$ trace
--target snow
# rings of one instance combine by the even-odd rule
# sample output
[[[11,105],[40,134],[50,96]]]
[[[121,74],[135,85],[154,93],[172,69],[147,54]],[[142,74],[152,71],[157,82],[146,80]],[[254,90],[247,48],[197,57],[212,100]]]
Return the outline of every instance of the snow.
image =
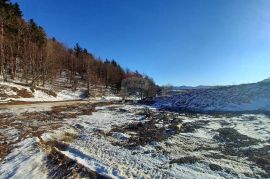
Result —
[[[123,98],[116,96],[105,96],[102,98],[108,101],[115,101],[120,100]]]
[[[9,143],[13,143],[17,141],[19,139],[20,135],[20,130],[19,132],[16,128],[10,127],[12,128],[8,127],[4,129],[0,129],[0,134],[1,134],[8,139],[7,140],[6,142]]]
[[[24,98],[14,99],[12,100],[19,101],[34,101],[32,102],[39,101],[56,101],[73,100],[78,100],[82,99],[83,90],[78,90],[74,92],[71,90],[63,90],[58,93],[56,97],[51,96],[39,90],[37,90],[33,93],[34,97],[32,98]]]
[[[202,111],[206,112],[211,111],[229,111],[233,112],[242,111],[270,111],[270,83],[255,83],[253,84],[249,84],[230,86],[219,87],[206,89],[196,89],[188,90],[184,93],[174,95],[167,97],[158,98],[153,106],[160,108],[165,108],[177,110]]]
[[[266,140],[268,139],[265,134],[270,133],[269,127],[265,127],[265,133],[256,130],[256,124],[252,130],[244,130],[243,124],[254,126],[246,120],[247,115],[240,116],[235,118],[215,118],[204,115],[199,116],[199,118],[193,118],[181,116],[185,122],[193,122],[197,120],[207,120],[211,121],[201,129],[196,130],[194,133],[184,133],[176,135],[165,141],[161,142],[152,142],[145,146],[141,146],[132,150],[110,144],[111,142],[120,141],[125,141],[131,136],[125,133],[113,132],[112,137],[108,137],[101,135],[97,135],[101,132],[108,133],[112,126],[123,124],[139,120],[141,116],[137,116],[133,113],[137,106],[111,106],[101,108],[91,116],[82,116],[71,122],[71,125],[76,127],[77,124],[81,124],[77,127],[81,137],[69,144],[72,150],[62,151],[65,155],[77,160],[80,163],[105,175],[114,178],[130,178],[134,177],[139,178],[207,178],[230,178],[234,176],[224,171],[213,171],[209,169],[209,163],[213,163],[218,164],[224,168],[239,173],[239,177],[244,177],[243,172],[251,173],[255,170],[260,170],[258,167],[250,168],[250,163],[241,159],[235,161],[226,159],[222,160],[216,160],[204,158],[206,162],[191,164],[185,164],[181,165],[175,164],[169,165],[169,161],[173,158],[177,158],[190,155],[192,156],[196,155],[201,156],[203,152],[211,156],[211,151],[191,151],[199,146],[210,146],[214,148],[218,146],[213,140],[213,135],[218,134],[214,131],[221,127],[220,122],[227,119],[229,126],[233,126],[244,134],[254,136],[254,132],[258,138]],[[269,118],[263,115],[254,115],[255,118],[259,118],[259,126],[269,125]],[[117,107],[119,110],[124,108],[129,111],[124,115],[118,110],[110,110],[110,107]],[[170,153],[164,155],[157,150],[158,145]],[[168,146],[167,142],[173,144]],[[118,175],[113,175],[115,171]],[[137,110],[142,108],[138,106]],[[266,118],[268,119],[261,123]]]
[[[6,157],[4,161],[1,162],[0,173],[0,178],[38,178],[43,179],[48,178],[46,168],[45,159],[45,155],[39,148],[35,146],[39,139],[35,138],[29,138],[17,144],[13,151]]]
[[[61,153],[80,164],[100,174],[113,178],[236,178],[248,178],[243,174],[247,173],[250,174],[262,172],[262,170],[244,157],[237,157],[229,156],[220,158],[212,158],[213,155],[221,155],[220,151],[216,150],[220,145],[213,138],[218,133],[217,130],[223,127],[229,127],[235,129],[240,133],[265,142],[252,147],[261,147],[266,145],[270,138],[270,120],[269,116],[258,114],[248,114],[229,116],[224,115],[216,116],[204,114],[200,114],[192,116],[181,113],[174,113],[182,122],[177,125],[180,130],[184,123],[194,123],[198,121],[207,121],[204,125],[192,132],[181,133],[174,135],[167,139],[159,142],[153,141],[143,146],[137,146],[131,149],[119,145],[115,145],[116,142],[120,143],[128,141],[137,132],[115,132],[110,130],[116,126],[128,125],[128,123],[146,120],[142,112],[147,106],[119,104],[99,107],[97,105],[96,110],[92,115],[85,115],[79,116],[71,120],[63,120],[64,125],[61,128],[43,133],[41,137],[43,141],[61,141],[65,133],[71,133],[78,137],[64,143],[68,145],[63,149],[56,149]],[[13,151],[0,163],[0,178],[48,178],[48,172],[46,168],[46,154],[37,145],[39,138],[28,138],[15,145]],[[199,158],[201,162],[179,164],[169,162],[173,159],[177,159],[188,156],[194,156]],[[209,164],[215,164],[221,166],[223,170],[219,171],[213,171],[209,168]],[[15,138],[19,132],[11,128],[6,133]],[[165,127],[162,121],[157,121],[157,127]],[[154,108],[147,108],[153,112],[159,112]],[[43,108],[50,111],[50,105]],[[28,110],[32,108],[25,107],[20,110]],[[0,132],[5,132],[5,130],[0,130]],[[233,174],[237,172],[237,176]]]
[[[35,102],[50,102],[57,101],[78,100],[88,100],[104,102],[111,101],[118,101],[122,100],[122,98],[118,96],[117,96],[110,91],[110,88],[106,89],[104,89],[105,96],[97,97],[93,97],[85,98],[85,94],[86,88],[81,87],[74,91],[70,89],[63,89],[59,91],[51,90],[55,92],[56,96],[53,96],[48,94],[43,90],[39,89],[35,89],[35,92],[31,91],[30,87],[24,85],[17,82],[15,85],[14,81],[12,82],[6,82],[0,81],[0,103],[8,103],[12,101],[16,101]],[[17,90],[23,90],[29,94],[27,95],[32,95],[32,97],[27,97],[19,96]],[[43,88],[46,90],[50,89],[52,87],[47,86],[47,89]],[[100,88],[104,88],[101,85]],[[94,91],[98,89],[93,89]]]
[[[26,112],[31,113],[31,112],[35,112],[50,111],[51,109],[51,105],[42,104],[38,105],[40,104],[34,104],[32,105],[30,104],[26,106],[24,105],[20,105],[14,106],[11,108],[5,108],[1,109],[0,107],[0,114],[9,113],[16,115],[19,115]]]
[[[122,178],[118,169],[116,168],[110,169],[110,167],[103,164],[103,162],[91,157],[88,155],[82,152],[84,150],[80,149],[80,150],[73,148],[69,148],[66,150],[61,152],[70,158],[76,161],[86,167],[87,167],[93,171],[95,171],[100,174],[103,175],[108,176],[112,178]]]
[[[12,82],[0,82],[0,87],[2,86],[6,88],[7,89],[1,91],[4,92],[7,97],[4,97],[0,98],[0,103],[6,103],[12,100],[13,101],[24,101],[31,102],[50,101],[57,101],[72,100],[76,100],[83,99],[84,89],[79,89],[74,92],[75,91],[69,90],[63,90],[59,92],[58,92],[56,97],[49,95],[43,91],[41,90],[36,89],[33,93],[30,88],[30,87],[19,85]],[[17,94],[18,93],[11,88],[15,88],[19,90],[25,90],[29,93],[33,95],[33,97],[26,98],[22,97],[16,98],[18,97],[15,97]]]
[[[95,112],[91,115],[90,116],[88,115],[79,116],[75,122],[81,124],[78,126],[83,126],[84,130],[93,131],[93,130],[98,131],[110,132],[112,126],[118,124],[123,124],[128,122],[132,122],[133,120],[130,119],[138,119],[138,117],[137,116],[133,114],[129,114],[125,113],[120,114],[115,111],[110,111],[109,112],[108,107],[99,107],[97,112]],[[122,108],[125,109],[131,110],[135,108],[133,107],[128,105]],[[112,105],[109,107],[116,108],[119,106],[117,105]]]
[[[113,132],[112,134],[112,138],[113,137],[119,140],[126,140],[131,137],[130,136],[130,135],[118,132]]]
[[[243,115],[243,120],[238,120],[238,122],[231,120],[231,122],[235,129],[236,129],[241,133],[253,138],[255,138],[264,141],[270,140],[270,122],[269,117],[268,117],[264,115],[254,115],[250,114],[248,115]]]
[[[26,89],[31,90],[29,89],[31,88],[27,87],[13,83],[14,82],[6,82],[0,81],[0,85],[6,85],[4,86],[14,87],[18,89]]]
[[[82,90],[78,90],[74,92],[70,90],[64,90],[60,91],[57,95],[57,99],[60,100],[69,100],[82,99],[83,90],[82,92]]]

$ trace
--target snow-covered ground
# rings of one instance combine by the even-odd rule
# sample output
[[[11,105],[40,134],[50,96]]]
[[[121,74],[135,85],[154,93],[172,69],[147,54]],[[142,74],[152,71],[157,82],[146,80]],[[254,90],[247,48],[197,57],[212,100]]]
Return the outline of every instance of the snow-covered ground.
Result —
[[[33,91],[29,87],[25,86],[12,82],[2,82],[1,80],[0,85],[0,103],[7,103],[13,101],[37,102],[54,101],[78,100],[85,99],[85,93],[86,89],[82,88],[77,89],[79,90],[73,91],[70,89],[63,89],[53,93],[55,93],[55,95],[48,90],[47,89],[43,90],[40,88]],[[121,100],[121,98],[110,93],[110,94],[103,97],[92,97],[89,99],[94,100],[98,100],[102,101],[107,100]]]
[[[82,90],[78,90],[74,92],[70,90],[63,90],[58,93],[57,92],[57,96],[50,95],[45,92],[41,90],[39,90],[31,91],[30,87],[25,86],[17,84],[10,82],[0,82],[1,91],[0,93],[3,95],[0,95],[0,103],[3,103],[11,101],[53,101],[72,100],[79,99],[83,98],[81,97],[83,92]]]
[[[158,107],[176,110],[203,111],[205,112],[210,111],[270,111],[270,82],[259,82],[259,83],[228,86],[219,87],[203,89],[197,89],[185,90],[187,91],[180,94],[174,95],[157,99],[154,105]]]
[[[58,167],[58,173],[64,173],[61,165],[69,160],[73,161],[64,166],[64,171],[70,171],[81,173],[79,169],[74,171],[74,168],[82,168],[110,178],[257,178],[270,177],[269,164],[270,155],[269,151],[270,133],[270,117],[262,114],[228,115],[230,114],[216,115],[177,113],[162,111],[138,105],[113,104],[115,105],[101,105],[95,107],[96,111],[92,114],[85,113],[69,117],[68,113],[72,114],[81,108],[70,110],[75,107],[61,110],[47,107],[39,112],[45,115],[51,110],[57,111],[62,120],[58,120],[56,115],[53,124],[62,124],[57,127],[52,127],[52,123],[47,124],[37,119],[43,129],[36,135],[30,135],[16,142],[16,138],[24,132],[12,124],[20,122],[22,126],[25,121],[19,117],[14,121],[7,122],[13,117],[6,117],[4,121],[6,126],[0,130],[6,141],[15,142],[9,154],[2,159],[0,165],[0,178],[51,178],[54,169]],[[0,111],[0,114],[8,114],[21,116],[23,112],[21,108],[21,114],[6,110]],[[56,155],[64,155],[56,159],[52,158]],[[27,125],[30,129],[33,123]],[[62,118],[64,113],[67,118]]]

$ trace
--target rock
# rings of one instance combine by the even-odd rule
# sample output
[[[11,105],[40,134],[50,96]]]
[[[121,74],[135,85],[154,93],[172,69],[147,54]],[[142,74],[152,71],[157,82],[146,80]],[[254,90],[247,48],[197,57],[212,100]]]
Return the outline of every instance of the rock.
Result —
[[[213,171],[222,171],[223,170],[222,167],[218,166],[220,165],[214,164],[209,164],[210,169]]]

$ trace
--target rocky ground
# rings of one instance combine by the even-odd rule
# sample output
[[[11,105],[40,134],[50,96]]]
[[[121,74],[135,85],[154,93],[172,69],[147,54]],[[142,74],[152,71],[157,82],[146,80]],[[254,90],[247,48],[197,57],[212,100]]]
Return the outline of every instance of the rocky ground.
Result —
[[[13,107],[7,106],[0,108],[0,140],[1,144],[0,163],[0,178],[114,178],[236,178],[270,178],[270,117],[262,114],[243,114],[239,115],[233,114],[204,114],[176,113],[138,105],[104,102],[89,103],[84,101],[71,103],[55,103],[24,105]]]

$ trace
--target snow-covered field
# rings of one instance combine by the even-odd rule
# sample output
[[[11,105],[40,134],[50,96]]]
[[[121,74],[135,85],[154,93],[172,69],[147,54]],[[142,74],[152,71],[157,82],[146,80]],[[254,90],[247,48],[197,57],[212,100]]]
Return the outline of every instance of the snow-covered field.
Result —
[[[203,89],[191,89],[181,93],[181,94],[172,95],[167,97],[160,98],[156,100],[155,106],[158,107],[176,110],[209,112],[212,111],[270,111],[270,82],[266,81],[258,82],[259,83],[247,84],[230,86],[216,87]]]
[[[201,114],[176,113],[165,111],[160,111],[156,109],[138,105],[116,104],[101,104],[96,105],[93,114],[90,109],[93,104],[80,104],[71,106],[51,107],[46,106],[36,113],[28,107],[20,108],[20,113],[14,113],[12,109],[0,110],[1,120],[0,136],[2,144],[11,148],[7,153],[1,151],[0,178],[32,178],[73,177],[106,176],[112,178],[266,178],[270,177],[269,163],[270,159],[270,117],[262,114],[243,114],[239,115],[225,114],[211,115]]]

